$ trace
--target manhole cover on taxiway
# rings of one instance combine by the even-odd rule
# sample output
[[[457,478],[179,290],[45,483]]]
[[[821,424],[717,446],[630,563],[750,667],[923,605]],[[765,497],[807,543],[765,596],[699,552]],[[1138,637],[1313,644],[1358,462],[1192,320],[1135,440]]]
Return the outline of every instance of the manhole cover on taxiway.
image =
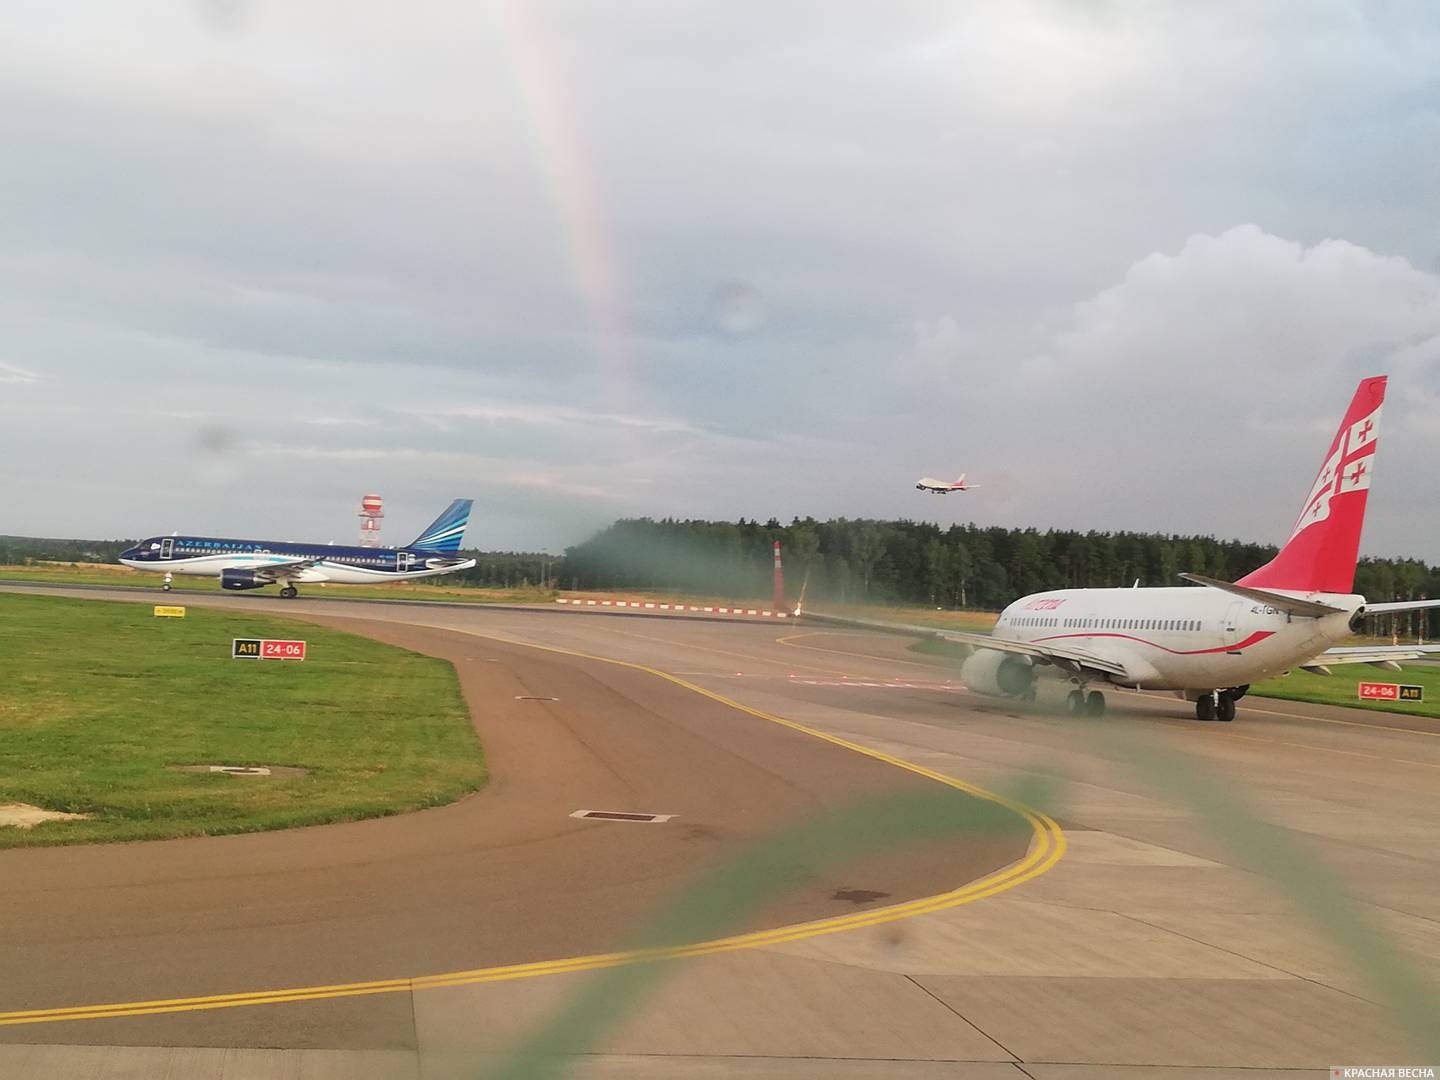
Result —
[[[668,822],[676,815],[612,811],[578,810],[569,815],[573,818],[596,820],[654,823]]]

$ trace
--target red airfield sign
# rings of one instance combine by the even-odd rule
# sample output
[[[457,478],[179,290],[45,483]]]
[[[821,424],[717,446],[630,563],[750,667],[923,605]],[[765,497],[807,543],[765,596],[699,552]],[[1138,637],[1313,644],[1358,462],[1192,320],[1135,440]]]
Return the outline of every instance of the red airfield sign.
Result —
[[[244,659],[304,660],[306,655],[306,640],[261,639],[232,639],[232,658]]]
[[[1389,701],[1423,701],[1423,687],[1419,685],[1401,684],[1362,681],[1357,684],[1357,695],[1360,700]]]

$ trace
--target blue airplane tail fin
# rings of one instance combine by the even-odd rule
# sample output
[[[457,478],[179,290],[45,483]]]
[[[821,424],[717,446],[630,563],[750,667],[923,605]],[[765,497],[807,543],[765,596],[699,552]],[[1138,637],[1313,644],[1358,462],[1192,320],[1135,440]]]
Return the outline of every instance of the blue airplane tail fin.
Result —
[[[453,553],[458,551],[466,528],[473,501],[469,499],[456,499],[411,543],[410,547]]]

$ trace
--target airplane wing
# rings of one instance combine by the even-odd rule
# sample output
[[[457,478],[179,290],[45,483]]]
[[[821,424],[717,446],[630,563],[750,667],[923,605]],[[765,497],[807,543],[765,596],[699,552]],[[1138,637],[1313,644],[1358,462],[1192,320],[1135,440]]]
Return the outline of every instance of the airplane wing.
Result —
[[[257,579],[264,578],[274,582],[290,580],[298,576],[304,571],[312,568],[324,560],[320,558],[307,558],[281,562],[264,564],[254,568],[253,573]]]
[[[949,641],[972,650],[987,649],[1024,656],[1038,662],[1052,664],[1072,674],[1085,670],[1124,677],[1129,676],[1122,663],[1074,647],[1013,641],[985,634],[893,623],[843,616],[805,612],[802,619],[868,630]],[[802,617],[798,608],[796,617]]]
[[[1379,667],[1390,667],[1397,670],[1399,661],[1420,659],[1440,654],[1440,645],[1407,645],[1403,646],[1366,646],[1333,648],[1298,666],[1303,670],[1326,675],[1330,667],[1341,665],[1364,663]]]

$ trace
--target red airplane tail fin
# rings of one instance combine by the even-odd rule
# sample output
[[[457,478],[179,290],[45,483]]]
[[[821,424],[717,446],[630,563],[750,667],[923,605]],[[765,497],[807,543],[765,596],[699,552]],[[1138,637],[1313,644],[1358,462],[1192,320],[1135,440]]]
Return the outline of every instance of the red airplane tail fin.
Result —
[[[1377,443],[1379,419],[1388,380],[1383,376],[1361,380],[1287,541],[1274,559],[1236,583],[1257,588],[1349,594],[1352,590]]]

